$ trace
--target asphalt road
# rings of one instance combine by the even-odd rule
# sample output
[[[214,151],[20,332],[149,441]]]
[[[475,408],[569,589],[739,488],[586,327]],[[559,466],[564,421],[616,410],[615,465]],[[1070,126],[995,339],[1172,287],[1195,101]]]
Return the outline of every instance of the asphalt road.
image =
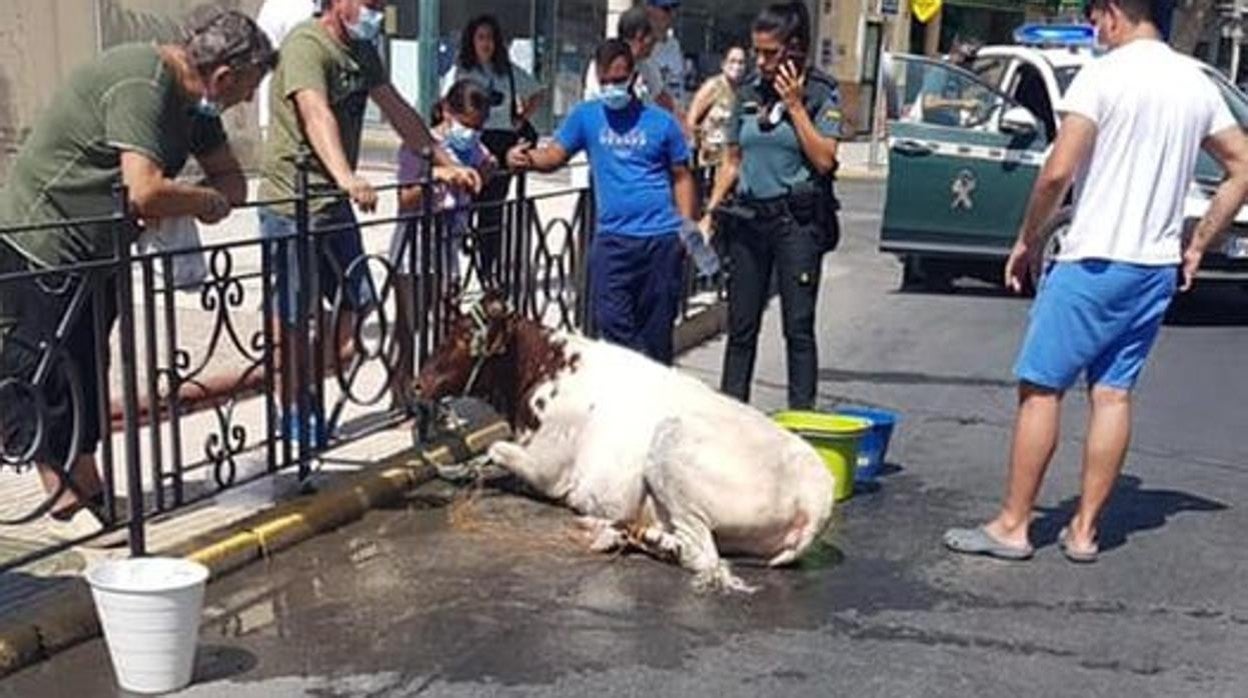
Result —
[[[886,478],[840,507],[823,545],[797,569],[769,570],[739,564],[742,577],[763,589],[751,597],[697,594],[683,571],[640,557],[598,557],[581,551],[569,536],[570,514],[551,506],[492,491],[458,495],[450,508],[428,508],[432,492],[227,578],[211,586],[195,684],[180,696],[300,696],[684,695],[697,696],[1248,696],[1248,597],[1243,593],[1248,557],[1243,541],[1248,518],[1240,504],[1248,474],[1242,396],[1248,341],[1248,295],[1238,289],[1202,289],[1176,306],[1138,391],[1134,445],[1103,529],[1101,562],[1074,566],[1061,556],[1053,540],[1074,506],[1085,408],[1082,394],[1068,397],[1061,447],[1040,500],[1033,535],[1039,554],[1027,564],[955,557],[940,548],[941,531],[990,516],[1003,486],[1004,459],[1015,396],[1010,370],[1029,304],[986,285],[968,282],[951,294],[897,293],[898,264],[875,252],[881,192],[877,185],[844,185],[844,247],[828,259],[820,311],[821,403],[881,405],[903,413]],[[96,640],[0,683],[0,696],[115,696],[105,648]],[[778,319],[772,313],[762,348],[755,403],[766,410],[781,406],[785,381]],[[710,381],[716,379],[723,345],[716,341],[683,357],[685,367]]]

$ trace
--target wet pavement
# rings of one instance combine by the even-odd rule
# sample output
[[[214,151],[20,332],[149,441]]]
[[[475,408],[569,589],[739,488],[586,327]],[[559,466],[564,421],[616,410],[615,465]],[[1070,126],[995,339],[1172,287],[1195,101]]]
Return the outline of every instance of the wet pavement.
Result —
[[[1068,564],[1053,544],[1075,501],[1084,398],[1071,394],[1064,420],[1063,442],[1037,509],[1035,560],[1021,564],[952,556],[938,546],[942,530],[990,515],[999,495],[1014,396],[1009,371],[1026,313],[1027,302],[972,283],[951,294],[897,294],[895,263],[872,252],[878,189],[848,187],[846,249],[830,259],[821,316],[821,402],[883,405],[904,413],[886,476],[836,509],[833,525],[814,554],[795,569],[771,570],[736,562],[744,581],[762,586],[755,596],[698,594],[683,571],[640,556],[598,556],[582,551],[567,511],[505,491],[448,492],[444,486],[214,583],[210,586],[195,683],[178,696],[285,697],[685,695],[1024,696],[1248,696],[1248,601],[1243,593],[1248,557],[1242,543],[1248,520],[1242,507],[1248,448],[1242,440],[1241,365],[1248,343],[1242,291],[1208,290],[1177,308],[1140,388],[1134,447],[1105,523],[1102,560],[1091,567]],[[95,640],[0,683],[0,696],[85,698],[118,694],[102,642]],[[775,318],[769,318],[755,403],[770,410],[783,400],[784,371]],[[723,346],[717,341],[683,358],[686,369],[713,381]]]

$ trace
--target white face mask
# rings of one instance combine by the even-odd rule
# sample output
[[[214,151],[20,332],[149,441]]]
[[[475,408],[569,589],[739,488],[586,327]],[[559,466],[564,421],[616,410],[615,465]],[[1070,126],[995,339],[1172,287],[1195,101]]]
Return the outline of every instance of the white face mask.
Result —
[[[346,23],[346,30],[352,38],[361,41],[373,41],[380,35],[384,21],[384,12],[361,6],[355,23]]]

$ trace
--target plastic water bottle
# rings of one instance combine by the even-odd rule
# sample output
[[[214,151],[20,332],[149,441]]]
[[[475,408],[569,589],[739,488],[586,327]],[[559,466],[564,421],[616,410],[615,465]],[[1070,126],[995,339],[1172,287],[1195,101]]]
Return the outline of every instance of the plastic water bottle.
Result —
[[[693,260],[699,276],[711,276],[720,270],[720,260],[695,221],[685,220],[680,230],[680,239]]]

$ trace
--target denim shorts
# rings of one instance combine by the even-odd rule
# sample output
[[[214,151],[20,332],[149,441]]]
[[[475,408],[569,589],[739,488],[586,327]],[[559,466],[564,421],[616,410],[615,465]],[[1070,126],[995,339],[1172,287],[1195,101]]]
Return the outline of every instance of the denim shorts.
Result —
[[[1023,382],[1058,391],[1068,390],[1084,372],[1088,385],[1131,390],[1141,373],[1177,287],[1177,269],[1173,266],[1147,266],[1098,260],[1056,263],[1046,276],[1031,309],[1029,326],[1015,368],[1016,377]]]
[[[310,222],[312,231],[328,228],[343,228],[334,232],[315,234],[314,248],[319,246],[321,253],[317,262],[321,296],[326,303],[334,304],[341,288],[343,293],[342,308],[360,314],[375,304],[377,294],[364,257],[360,232],[352,207],[348,202],[337,202],[313,214]],[[266,273],[274,275],[277,306],[284,323],[292,327],[299,319],[296,310],[301,278],[298,265],[297,227],[295,219],[266,208],[259,208],[261,235],[265,241],[264,262]],[[344,277],[349,283],[342,284]]]

